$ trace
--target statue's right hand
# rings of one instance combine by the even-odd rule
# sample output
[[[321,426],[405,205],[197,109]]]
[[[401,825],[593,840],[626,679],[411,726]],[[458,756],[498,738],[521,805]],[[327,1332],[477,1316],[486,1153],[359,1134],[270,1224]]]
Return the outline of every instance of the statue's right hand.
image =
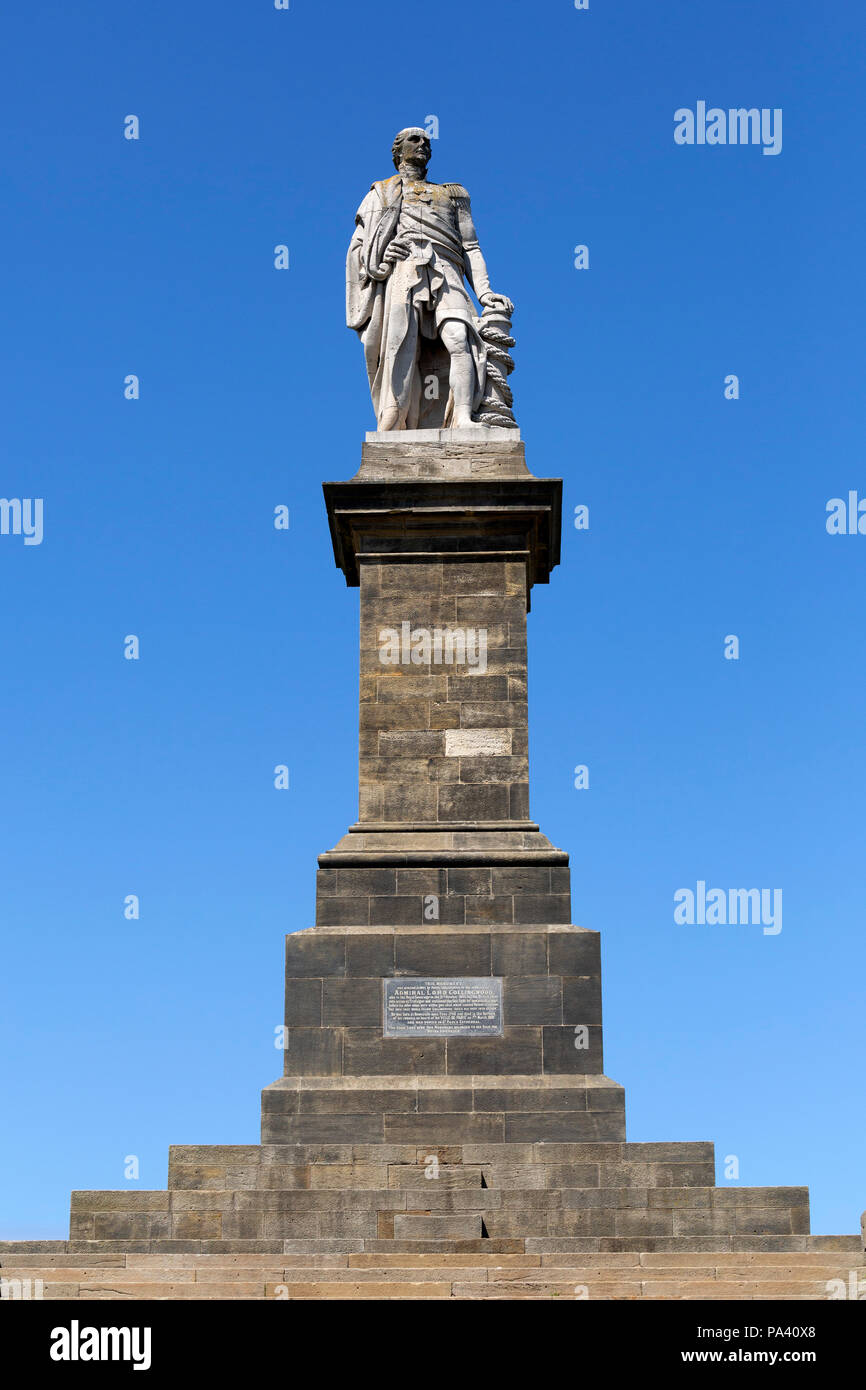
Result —
[[[390,243],[383,256],[383,264],[387,264],[392,266],[399,260],[404,260],[410,255],[410,247],[407,242],[399,238],[394,238]]]

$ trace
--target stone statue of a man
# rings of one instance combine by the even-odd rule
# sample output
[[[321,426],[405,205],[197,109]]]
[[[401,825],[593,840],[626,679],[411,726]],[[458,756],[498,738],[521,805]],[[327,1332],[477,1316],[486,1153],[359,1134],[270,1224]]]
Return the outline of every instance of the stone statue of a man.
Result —
[[[489,393],[488,358],[490,352],[514,366],[507,354],[489,344],[509,344],[513,341],[495,327],[498,322],[508,331],[513,306],[508,299],[491,291],[485,261],[478,243],[467,191],[461,184],[430,184],[425,177],[432,150],[428,136],[421,127],[400,130],[391,148],[397,174],[374,184],[359,208],[347,259],[347,324],[361,337],[379,432],[423,428],[461,428],[494,417],[484,414]],[[463,277],[469,281],[481,306],[494,318],[489,335],[481,336],[487,320],[477,316]]]

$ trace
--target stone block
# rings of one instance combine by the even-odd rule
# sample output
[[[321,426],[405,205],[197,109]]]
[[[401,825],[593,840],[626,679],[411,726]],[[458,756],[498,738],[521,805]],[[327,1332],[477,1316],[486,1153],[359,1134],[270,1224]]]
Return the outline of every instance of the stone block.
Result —
[[[441,1039],[384,1039],[380,1028],[353,1028],[344,1029],[344,1070],[346,1075],[355,1076],[380,1075],[445,1074],[445,1042]]]
[[[98,1241],[150,1240],[155,1237],[168,1236],[170,1219],[167,1213],[161,1216],[148,1213],[116,1212],[96,1212],[93,1218],[93,1238]],[[73,1232],[73,1222],[69,1231]]]
[[[618,1156],[623,1159],[662,1164],[685,1164],[708,1163],[712,1174],[714,1162],[714,1147],[712,1143],[686,1141],[669,1143],[663,1142],[629,1142],[622,1146],[622,1151]]]
[[[547,974],[547,935],[541,932],[515,932],[494,932],[491,937],[492,955],[492,974],[498,976],[543,976]],[[493,870],[494,882],[502,883],[496,876],[504,871]],[[543,872],[535,868],[534,873]]]
[[[478,820],[498,821],[509,818],[509,802],[508,787],[503,785],[478,785],[468,786],[453,784],[445,784],[439,786],[437,820],[467,822]]]
[[[467,925],[499,925],[512,923],[514,919],[514,900],[510,897],[496,897],[468,896],[464,899],[465,909],[465,921]]]
[[[541,1078],[533,1077],[530,1085],[515,1084],[514,1088],[489,1090],[476,1087],[474,1091],[474,1108],[481,1113],[498,1110],[509,1112],[527,1112],[544,1113],[548,1111],[562,1111],[587,1113],[587,1092],[583,1088],[565,1087],[554,1089],[537,1085]]]
[[[430,1152],[434,1152],[436,1147],[444,1144],[459,1143],[503,1142],[504,1136],[503,1117],[501,1113],[482,1114],[458,1113],[416,1114],[412,1115],[390,1114],[385,1116],[385,1136],[387,1141],[393,1143],[411,1142],[421,1144]]]
[[[459,769],[459,779],[461,783],[478,785],[526,783],[528,774],[526,757],[520,756],[494,756],[465,756],[460,758]]]
[[[504,989],[503,1006],[505,1025],[530,1024],[561,1025],[563,1020],[562,986],[559,978],[542,975],[521,977],[508,977]]]
[[[377,677],[377,701],[383,705],[391,701],[404,705],[407,700],[444,703],[447,699],[447,676],[443,674],[429,675],[413,675],[405,674],[404,670],[392,670],[390,674]],[[424,727],[424,724],[412,723],[407,725],[396,725],[393,727]]]
[[[466,1213],[431,1215],[408,1213],[395,1216],[394,1233],[396,1239],[480,1239],[482,1235],[482,1219],[480,1214]]]
[[[316,935],[312,929],[309,929],[286,936],[286,977],[314,977],[337,976],[345,974],[345,938]]]
[[[439,897],[439,916],[437,920],[440,926],[452,926],[465,925],[466,921],[465,907],[467,899],[463,896],[443,896]]]
[[[551,865],[550,870],[550,882],[549,891],[555,894],[571,894],[571,871],[567,865]]]
[[[514,919],[516,923],[565,924],[570,921],[571,910],[570,897],[565,894],[518,895],[514,899]],[[551,957],[550,968],[551,973],[562,973],[555,969]]]
[[[486,897],[491,896],[491,867],[474,866],[464,868],[448,867],[447,872],[447,894],[464,895],[480,895]]]
[[[353,1086],[348,1089],[301,1090],[298,1094],[299,1104],[297,1113],[304,1114],[380,1115],[386,1111],[414,1111],[416,1104],[414,1090],[393,1088],[388,1090],[364,1088]]]
[[[423,918],[423,895],[414,895],[408,896],[370,897],[369,902],[369,921],[371,926],[388,925],[421,925]]]
[[[427,727],[430,705],[429,696],[422,698],[411,698],[408,693],[404,693],[403,698],[383,698],[380,692],[374,692],[372,699],[362,704],[360,714],[360,731],[392,732],[422,730]],[[362,676],[362,681],[370,678]]]
[[[548,940],[549,973],[566,977],[575,977],[600,974],[600,934],[580,929],[574,929],[566,932],[550,932]]]
[[[440,758],[447,753],[446,733],[438,731],[401,730],[379,734],[377,752],[380,759],[406,758],[415,759]]]
[[[585,1035],[576,1033],[574,1026],[544,1026],[543,1031],[543,1046],[544,1060],[543,1067],[545,1074],[580,1073],[598,1074],[603,1072],[601,1027],[589,1026],[586,1034],[589,1045],[586,1049],[574,1045]]]
[[[505,1114],[505,1141],[518,1143],[603,1141],[616,1141],[624,1137],[624,1125],[616,1111],[594,1115],[587,1112],[552,1112]]]
[[[465,729],[499,727],[525,731],[528,726],[528,704],[524,701],[509,700],[454,703],[440,708],[456,711],[456,723]],[[457,726],[448,724],[443,727]]]
[[[261,1227],[264,1238],[277,1240],[294,1239],[312,1239],[320,1234],[320,1215],[316,1213],[274,1213],[261,1218]]]
[[[316,906],[316,925],[321,927],[363,925],[367,925],[369,921],[369,897],[357,898],[348,895],[336,897],[317,897]],[[317,972],[323,976],[336,974],[341,972],[324,969]],[[295,974],[301,973],[292,964],[290,973]]]
[[[384,790],[383,786],[363,782],[359,782],[359,820],[363,822],[368,820],[373,821],[381,820],[384,815]]]
[[[379,1113],[365,1115],[354,1113],[348,1115],[338,1114],[311,1114],[297,1115],[262,1110],[262,1141],[267,1144],[311,1144],[330,1141],[349,1143],[355,1140],[363,1140],[372,1143],[382,1142],[385,1137],[384,1116]]]
[[[462,722],[461,713],[465,707],[456,702],[450,703],[446,700],[441,702],[433,700],[429,706],[429,728],[437,730],[445,730],[460,727]]]
[[[306,978],[287,978],[285,986],[285,1020],[288,1025],[301,1026],[322,1026],[322,980]]]
[[[379,1229],[376,1211],[350,1210],[341,1212],[321,1212],[318,1216],[318,1231],[323,1238],[335,1237],[358,1236],[368,1238],[375,1238]]]
[[[370,896],[394,894],[396,886],[396,869],[388,867],[367,868],[356,866],[338,867],[335,873],[335,891],[340,896],[351,896],[359,899]]]
[[[382,985],[379,979],[353,978],[341,978],[323,980],[322,1021],[325,1027],[336,1028],[347,1026],[378,1026],[382,1021]]]
[[[502,1038],[448,1038],[447,1043],[447,1067],[449,1075],[539,1075],[542,1069],[541,1028],[528,1027],[508,1027]]]
[[[417,1189],[423,1192],[431,1190],[432,1185],[449,1190],[455,1188],[478,1192],[482,1190],[482,1169],[480,1165],[439,1165],[438,1169],[426,1162],[424,1165],[388,1165],[388,1185],[393,1188],[413,1192]]]
[[[429,895],[444,897],[448,893],[447,880],[447,870],[443,868],[432,868],[397,869],[396,892],[398,896],[412,896],[423,897]]]
[[[510,1211],[496,1211],[487,1214],[484,1221],[485,1227],[489,1236],[494,1239],[509,1237],[544,1236],[548,1234],[550,1218],[546,1212],[529,1209]]]
[[[347,935],[345,939],[346,943],[346,975],[353,977],[386,977],[394,974],[395,958],[395,938],[393,933],[373,934]]]
[[[289,1027],[286,1031],[286,1047],[284,1053],[284,1072],[288,1075],[323,1075],[336,1076],[342,1073],[342,1040],[340,1030],[322,1027]]]
[[[170,1210],[170,1198],[168,1192],[163,1190],[113,1190],[73,1191],[71,1195],[71,1211],[75,1214],[82,1212],[118,1212],[162,1213]]]
[[[550,881],[551,869],[549,865],[494,866],[492,870],[492,892],[516,896],[544,896],[551,892]]]
[[[417,1113],[433,1113],[467,1111],[472,1111],[474,1107],[473,1090],[467,1085],[462,1088],[445,1090],[438,1087],[434,1090],[420,1089],[417,1093]]]
[[[602,1022],[602,1006],[600,980],[597,975],[582,977],[562,977],[562,1024],[573,1026],[583,1024],[600,1026]]]
[[[485,933],[466,934],[453,932],[437,933],[419,933],[398,934],[395,951],[395,970],[398,975],[423,977],[472,976],[490,976],[490,936]]]
[[[612,1084],[606,1087],[594,1087],[587,1092],[587,1108],[591,1111],[619,1111],[623,1117],[622,1122],[624,1126],[625,1096],[623,1087]]]
[[[218,1212],[181,1212],[173,1216],[171,1226],[171,1238],[184,1240],[219,1239],[223,1233],[223,1215]]]
[[[408,786],[389,782],[384,784],[383,816],[387,821],[432,821],[444,818],[438,814],[440,798],[445,794],[446,788],[439,789],[437,784],[417,783]]]

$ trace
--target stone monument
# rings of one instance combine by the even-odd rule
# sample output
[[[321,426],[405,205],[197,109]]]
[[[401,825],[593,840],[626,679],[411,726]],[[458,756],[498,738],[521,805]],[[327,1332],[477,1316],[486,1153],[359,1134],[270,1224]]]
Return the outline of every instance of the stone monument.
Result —
[[[731,1261],[737,1252],[786,1251],[785,1264],[835,1250],[846,1267],[860,1256],[857,1236],[810,1237],[807,1189],[716,1187],[711,1143],[626,1143],[624,1088],[604,1073],[599,934],[571,923],[570,862],[530,816],[526,624],[533,588],[547,584],[560,557],[561,481],[531,474],[511,407],[511,301],[491,291],[464,186],[426,183],[430,145],[423,130],[410,127],[393,142],[397,175],[374,185],[359,209],[347,263],[347,319],[361,337],[378,429],[368,434],[353,478],[323,484],[334,555],[348,586],[360,587],[359,818],[318,860],[316,925],[286,936],[284,1073],[263,1091],[261,1145],[173,1147],[167,1192],[73,1193],[70,1241],[36,1248],[0,1245],[0,1258],[71,1259],[120,1251],[126,1260],[159,1255],[201,1261],[243,1257],[310,1266],[290,1282],[299,1297],[319,1296],[332,1271],[444,1262],[471,1254],[489,1277],[488,1259],[566,1266],[570,1290],[580,1261],[641,1267],[630,1294],[601,1292],[592,1296],[642,1296],[652,1280],[643,1263],[689,1251]],[[751,1265],[752,1281],[720,1286],[722,1297],[751,1297],[761,1269]],[[464,279],[480,300],[477,314]]]

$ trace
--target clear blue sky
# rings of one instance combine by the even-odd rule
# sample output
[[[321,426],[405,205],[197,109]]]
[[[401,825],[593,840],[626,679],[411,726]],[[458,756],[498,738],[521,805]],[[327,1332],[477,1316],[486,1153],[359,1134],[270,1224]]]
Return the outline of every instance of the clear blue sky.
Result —
[[[371,413],[358,341],[343,325],[343,262],[356,207],[372,180],[388,176],[394,131],[438,116],[431,177],[468,185],[494,288],[517,302],[514,391],[531,469],[565,478],[565,510],[590,505],[590,531],[564,526],[562,566],[534,596],[530,627],[532,815],[572,855],[575,922],[602,931],[607,1073],[625,1085],[632,1140],[713,1139],[719,1156],[737,1154],[743,1184],[810,1184],[815,1232],[854,1232],[864,1204],[864,536],[829,537],[826,500],[866,486],[863,391],[864,19],[857,7],[790,0],[612,0],[437,4],[296,0],[282,13],[267,0],[117,5],[48,2],[6,10],[0,29],[3,141],[2,496],[45,498],[44,543],[2,535],[2,1113],[0,1237],[64,1236],[70,1188],[123,1188],[125,1155],[139,1155],[142,1187],[165,1186],[168,1143],[257,1142],[260,1089],[280,1072],[283,933],[312,925],[315,860],[356,817],[357,599],[332,562],[320,481],[354,474]],[[673,893],[696,885],[783,888],[783,931],[674,924]],[[697,104],[784,109],[783,148],[676,146],[673,112]],[[290,532],[272,530],[273,507],[291,507]],[[291,767],[291,790],[273,789],[275,764]],[[590,790],[572,788],[574,764],[590,766]],[[273,269],[275,244],[289,244],[291,270]],[[123,139],[125,115],[140,116],[141,140]],[[573,269],[575,244],[590,246],[590,270]],[[141,400],[123,399],[126,374],[140,376]],[[122,659],[128,633],[142,642],[139,662]],[[740,636],[740,661],[722,656],[729,633]],[[723,399],[728,373],[740,378],[740,400]],[[129,893],[141,899],[140,921],[122,915]]]

